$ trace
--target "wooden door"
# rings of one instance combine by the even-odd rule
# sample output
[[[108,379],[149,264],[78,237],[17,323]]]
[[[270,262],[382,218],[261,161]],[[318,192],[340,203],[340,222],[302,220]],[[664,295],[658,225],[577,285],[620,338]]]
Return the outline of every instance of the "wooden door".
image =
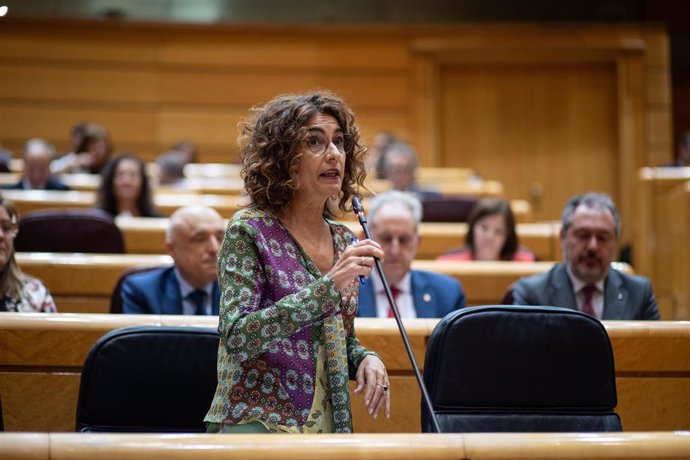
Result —
[[[496,179],[504,183],[506,197],[526,199],[532,204],[535,220],[557,220],[567,200],[574,194],[595,190],[610,194],[614,200],[618,200],[618,119],[616,69],[613,63],[590,63],[555,63],[551,64],[513,63],[488,64],[484,63],[454,64],[440,67],[440,152],[442,165],[474,168],[486,179]]]

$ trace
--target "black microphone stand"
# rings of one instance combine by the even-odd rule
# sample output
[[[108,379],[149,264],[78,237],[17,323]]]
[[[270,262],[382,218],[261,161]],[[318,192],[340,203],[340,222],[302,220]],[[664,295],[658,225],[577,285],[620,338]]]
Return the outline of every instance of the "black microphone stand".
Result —
[[[397,306],[384,273],[380,259],[374,256],[374,261],[386,294],[389,303],[391,307],[405,347],[407,353],[413,369],[422,394],[423,401],[427,407],[434,428],[437,433],[441,432],[436,416],[434,412],[432,403],[425,385],[415,358]],[[368,227],[363,207],[360,201],[357,197],[353,197],[352,200],[353,209],[363,229],[365,235],[367,239],[372,239]]]

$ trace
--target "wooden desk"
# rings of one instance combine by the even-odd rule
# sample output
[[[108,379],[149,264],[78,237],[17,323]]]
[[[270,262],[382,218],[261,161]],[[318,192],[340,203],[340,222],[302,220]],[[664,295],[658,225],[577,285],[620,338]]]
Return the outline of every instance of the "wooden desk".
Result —
[[[163,218],[117,217],[116,223],[123,233],[128,253],[143,254],[159,254],[164,251],[165,234],[168,224],[168,218]],[[422,222],[419,228],[421,239],[417,254],[417,259],[430,260],[452,249],[460,247],[464,244],[468,224],[462,223],[444,223]],[[546,222],[542,223],[525,223],[517,224],[516,228],[519,238],[520,244],[534,251],[541,260],[552,261],[561,259],[561,253],[558,223]],[[353,221],[347,221],[343,223],[358,235],[362,233],[360,223]]]
[[[166,255],[100,254],[52,253],[16,253],[17,262],[24,272],[42,280],[53,296],[59,311],[63,312],[92,313],[108,313],[110,309],[110,300],[112,291],[120,276],[126,269],[141,265],[172,265],[172,259]]]
[[[0,384],[6,429],[10,431],[73,431],[75,424],[75,416],[80,374],[85,357],[93,343],[102,335],[115,328],[134,325],[182,325],[192,327],[217,327],[217,317],[164,316],[150,315],[38,314],[0,313]],[[612,342],[616,367],[618,398],[617,410],[626,431],[690,430],[690,322],[609,321],[604,323]],[[356,318],[356,332],[364,345],[380,353],[390,373],[392,396],[392,418],[371,420],[365,412],[361,397],[352,397],[353,418],[356,433],[420,432],[420,392],[393,319]],[[425,345],[438,320],[416,319],[404,321],[417,362],[423,367]]]
[[[309,460],[313,459],[408,460],[507,459],[522,458],[559,460],[576,458],[632,460],[637,459],[685,459],[690,446],[690,434],[682,432],[628,433],[529,433],[409,434],[354,434],[345,436],[332,434],[308,434],[296,436],[278,436],[227,434],[151,434],[95,433],[86,435],[75,433],[0,433],[0,454],[1,458],[44,460],[52,459],[71,460],[117,460],[126,459],[157,460],[161,458],[186,459],[192,455],[196,459],[220,459]]]
[[[114,254],[33,253],[16,253],[17,261],[23,271],[42,280],[53,296],[60,312],[95,313],[108,313],[111,294],[118,279],[127,268],[142,265],[170,265],[173,259],[166,255]],[[414,268],[440,273],[444,273],[459,280],[465,290],[468,306],[499,304],[508,287],[519,278],[546,271],[553,266],[554,262],[446,262],[423,260],[413,261]]]
[[[96,200],[96,192],[88,191],[67,191],[21,190],[3,190],[3,196],[15,204],[20,214],[40,209],[79,208],[88,208],[93,207]],[[158,210],[165,216],[169,216],[180,207],[190,205],[197,205],[206,206],[216,209],[223,217],[228,217],[238,210],[241,204],[245,202],[245,198],[235,195],[204,195],[192,193],[159,193],[154,196],[154,202]]]

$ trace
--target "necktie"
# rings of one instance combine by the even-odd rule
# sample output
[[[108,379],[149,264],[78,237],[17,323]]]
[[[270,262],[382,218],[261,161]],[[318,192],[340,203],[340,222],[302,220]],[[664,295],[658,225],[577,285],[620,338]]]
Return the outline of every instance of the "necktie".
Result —
[[[205,306],[205,300],[207,293],[200,289],[196,289],[187,296],[192,303],[195,307],[195,315],[206,315]]]
[[[593,306],[592,302],[592,298],[597,289],[594,285],[587,285],[581,289],[584,295],[584,301],[582,305],[582,312],[594,317],[596,317]]]
[[[397,287],[393,286],[390,288],[393,299],[397,306],[397,298],[400,292],[401,292]],[[390,318],[394,318],[394,314],[392,306],[389,306],[388,317]]]

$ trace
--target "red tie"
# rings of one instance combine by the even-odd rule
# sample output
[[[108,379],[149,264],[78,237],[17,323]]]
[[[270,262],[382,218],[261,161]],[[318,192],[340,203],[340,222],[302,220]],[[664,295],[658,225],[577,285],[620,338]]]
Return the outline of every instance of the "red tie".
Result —
[[[393,299],[397,306],[397,298],[400,292],[401,292],[397,287],[393,286],[391,286],[391,292]],[[394,314],[392,306],[389,306],[388,317],[390,318],[394,318]]]
[[[596,317],[593,306],[592,302],[592,298],[594,293],[598,289],[593,285],[587,285],[581,289],[584,294],[584,301],[582,305],[582,312],[594,317]]]

